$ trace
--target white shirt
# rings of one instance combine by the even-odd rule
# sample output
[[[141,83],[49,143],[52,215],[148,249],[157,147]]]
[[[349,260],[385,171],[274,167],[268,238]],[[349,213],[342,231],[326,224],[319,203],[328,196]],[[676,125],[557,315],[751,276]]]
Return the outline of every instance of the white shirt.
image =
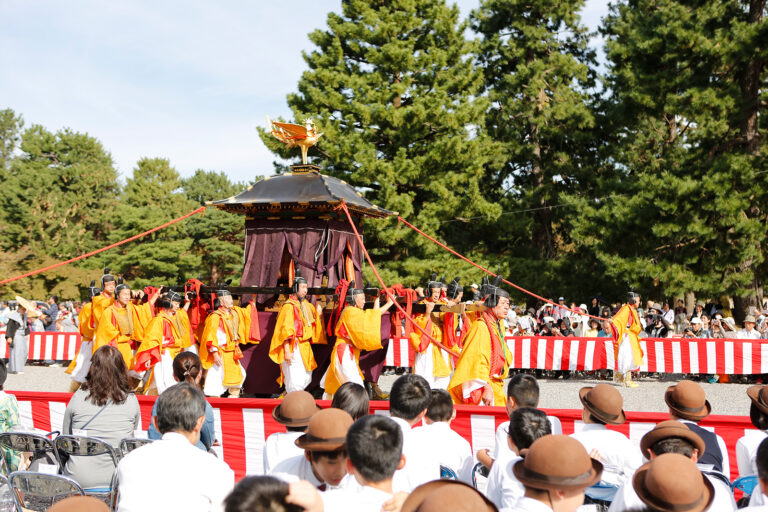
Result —
[[[119,512],[166,512],[170,510],[183,510],[187,512],[209,512],[223,510],[222,502],[234,486],[234,473],[227,464],[214,456],[198,448],[182,435],[174,432],[167,432],[161,439],[136,449],[125,456],[118,465],[117,470],[119,482]]]
[[[392,494],[368,486],[354,485],[347,489],[339,490],[332,490],[320,494],[324,505],[325,512],[380,512],[383,504],[392,498]]]
[[[528,497],[521,497],[512,507],[500,509],[500,512],[552,512],[552,509],[543,503]]]
[[[632,478],[629,478],[618,490],[608,510],[610,512],[627,512],[637,510],[644,510],[645,505],[636,494],[632,484]],[[712,504],[708,510],[713,512],[730,511],[736,510],[736,504],[731,491],[722,480],[705,475],[706,478],[713,484],[714,492],[714,498]]]
[[[642,456],[639,447],[635,445],[622,433],[607,429],[605,425],[595,424],[584,424],[582,431],[571,434],[571,437],[579,441],[590,454],[595,448],[600,454],[600,460],[604,466],[601,483],[619,486],[632,476],[637,468],[642,464]]]
[[[512,453],[507,442],[510,421],[507,421],[500,424],[495,433],[495,445],[491,457],[495,460],[500,456],[501,452],[505,451],[510,454]],[[560,420],[556,417],[552,416],[546,416],[550,424],[551,434],[556,435],[562,435],[562,428]]]
[[[474,464],[474,460],[470,444],[456,432],[450,428],[450,424],[446,422],[436,422],[415,428],[411,431],[420,437],[426,442],[430,443],[430,447],[424,449],[436,457],[439,465],[447,467],[454,471],[460,480],[468,484],[472,483],[472,471]]]
[[[393,488],[395,492],[410,492],[421,484],[440,478],[440,469],[437,454],[430,450],[431,443],[425,438],[424,433],[412,428],[406,420],[395,417],[391,417],[401,428],[403,435],[403,454],[406,458],[404,468],[396,471],[393,480]]]
[[[759,445],[768,435],[765,431],[757,430],[748,430],[743,437],[738,440],[736,444],[736,454],[739,473],[739,477],[757,475],[756,458],[756,453]]]
[[[263,454],[264,474],[269,474],[278,463],[289,458],[304,454],[304,450],[295,445],[295,440],[303,434],[303,432],[294,432],[290,431],[284,433],[282,432],[274,433],[267,438],[265,444]]]
[[[512,469],[513,465],[522,458],[514,454],[510,449],[502,453],[494,462],[489,473],[486,490],[486,495],[499,509],[512,508],[519,499],[524,495],[525,489],[523,485],[514,475]]]
[[[289,483],[305,480],[317,487],[324,483],[316,477],[310,462],[302,451],[301,455],[288,458],[276,465],[273,469],[270,475]],[[348,473],[341,481],[337,487],[328,485],[328,489],[339,489],[347,487],[354,478]]]
[[[755,329],[748,331],[745,329],[741,329],[736,334],[736,339],[761,339],[761,334]]]

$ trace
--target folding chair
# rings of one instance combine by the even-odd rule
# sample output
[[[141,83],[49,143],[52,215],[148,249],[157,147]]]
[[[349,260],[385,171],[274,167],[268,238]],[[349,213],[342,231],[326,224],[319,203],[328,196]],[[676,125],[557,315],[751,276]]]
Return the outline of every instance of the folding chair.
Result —
[[[139,447],[153,442],[153,439],[131,438],[127,438],[120,441],[119,449],[121,458],[125,456],[128,453]]]
[[[45,435],[25,432],[5,432],[0,434],[0,446],[20,452],[32,452],[32,461],[29,469],[34,471],[38,469],[39,465],[44,463],[47,464],[55,465],[57,473],[61,471],[62,465],[52,440],[46,437],[57,433],[53,432]]]
[[[441,465],[440,466],[440,478],[443,479],[447,479],[458,480],[458,478],[456,474],[451,468]]]
[[[13,490],[6,475],[0,475],[0,512],[21,512],[20,506],[16,498],[16,494]]]
[[[19,505],[24,508],[35,512],[44,512],[55,503],[67,497],[75,495],[85,495],[83,490],[75,480],[64,476],[22,471],[18,471],[11,474],[9,480]]]
[[[91,437],[68,435],[60,435],[54,441],[54,445],[58,452],[62,453],[70,457],[84,457],[109,455],[116,470],[119,459],[117,450],[104,440],[95,437]],[[84,490],[86,495],[95,496],[105,500],[106,504],[111,504],[114,497],[115,489],[111,484],[106,487],[85,488]]]
[[[489,474],[489,469],[485,465],[478,461],[473,468],[472,473],[472,485],[478,490],[478,476],[485,478],[487,478]]]

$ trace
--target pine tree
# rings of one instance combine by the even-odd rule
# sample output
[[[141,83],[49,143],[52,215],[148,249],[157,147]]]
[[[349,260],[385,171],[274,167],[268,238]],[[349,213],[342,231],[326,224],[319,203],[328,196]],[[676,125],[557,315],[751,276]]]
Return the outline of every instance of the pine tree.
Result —
[[[746,120],[761,107],[757,97],[745,95],[744,77],[756,55],[765,63],[765,49],[755,34],[765,33],[765,26],[751,22],[739,1],[710,2],[629,0],[616,4],[605,21],[606,51],[610,63],[607,84],[611,94],[606,106],[606,166],[600,180],[600,200],[582,201],[579,217],[574,222],[577,237],[606,267],[607,276],[636,287],[653,297],[680,295],[689,291],[712,299],[726,293],[740,296],[755,288],[756,270],[764,259],[766,221],[760,184],[764,184],[765,147],[755,128],[750,142]],[[765,83],[764,69],[758,81]]]
[[[463,217],[495,218],[501,210],[484,192],[485,166],[495,151],[483,128],[483,117],[489,102],[479,94],[483,79],[472,58],[473,44],[464,37],[468,24],[459,22],[459,8],[447,6],[445,0],[398,0],[372,3],[364,0],[342,1],[342,12],[328,14],[327,29],[314,31],[309,37],[317,48],[304,56],[309,69],[302,74],[297,93],[287,96],[296,123],[312,116],[323,136],[318,149],[310,149],[311,160],[321,166],[324,172],[342,179],[361,190],[372,203],[397,212],[418,226],[463,251],[479,243],[441,221]],[[391,221],[373,220],[365,223],[366,244],[383,268],[385,280],[416,283],[433,269],[439,272],[456,272],[457,260],[418,235]],[[287,151],[262,130],[262,138],[269,148],[284,158],[296,158],[297,151]]]
[[[148,230],[192,211],[196,204],[181,191],[182,181],[177,171],[172,167],[166,158],[144,158],[138,161],[131,178],[127,180],[119,201],[108,220],[115,227],[108,236],[111,243]],[[184,283],[188,278],[197,276],[202,259],[193,249],[194,239],[187,236],[185,223],[180,222],[93,258],[102,266],[110,267],[114,272],[122,275],[131,287],[140,288],[150,284],[156,286],[172,286]]]
[[[576,190],[587,193],[594,178],[594,118],[591,95],[596,83],[594,51],[589,47],[589,36],[578,15],[584,1],[543,0],[534,2],[519,0],[484,0],[472,16],[472,27],[480,36],[478,60],[484,72],[484,90],[491,102],[491,107],[485,119],[486,132],[501,146],[497,158],[488,164],[488,194],[500,203],[507,214],[492,224],[477,222],[466,224],[468,230],[477,230],[478,236],[489,239],[489,252],[500,256],[513,279],[542,292],[583,294],[584,280],[569,279],[575,264],[583,259],[575,250],[565,220],[573,211],[561,208],[564,193]]]

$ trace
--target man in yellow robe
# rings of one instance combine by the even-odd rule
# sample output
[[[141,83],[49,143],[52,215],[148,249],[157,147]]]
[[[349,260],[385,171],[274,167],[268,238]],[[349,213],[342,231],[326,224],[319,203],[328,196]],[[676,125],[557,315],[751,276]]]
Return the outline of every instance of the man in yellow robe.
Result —
[[[310,384],[312,372],[317,366],[312,350],[311,345],[315,343],[326,344],[327,340],[324,330],[321,306],[314,307],[306,298],[308,290],[308,283],[300,274],[297,268],[297,273],[292,284],[293,292],[281,307],[279,311],[269,350],[269,358],[280,366],[281,374],[277,380],[278,384],[285,385],[286,393],[303,390]]]
[[[175,321],[178,329],[182,336],[182,349],[189,349],[199,355],[199,352],[187,312],[190,305],[190,300],[185,300],[184,296],[177,292],[172,291],[168,293],[168,298],[171,302]]]
[[[152,370],[145,386],[145,394],[159,395],[166,389],[176,383],[173,377],[173,360],[183,349],[183,336],[170,300],[166,297],[158,300],[155,305],[157,313],[148,324],[144,334],[143,340],[136,351],[134,367],[138,371]]]
[[[391,297],[383,307],[379,307],[379,297],[375,301],[373,309],[364,310],[365,299],[364,290],[352,288],[348,290],[346,299],[347,305],[344,309],[335,328],[336,341],[331,356],[329,367],[321,383],[325,390],[325,399],[332,399],[340,385],[349,381],[364,385],[364,377],[359,367],[360,351],[365,350],[370,351],[382,348],[381,339],[381,315],[393,305]]]
[[[432,389],[446,389],[450,379],[452,369],[450,355],[433,342],[418,329],[414,329],[410,336],[410,340],[415,352],[413,373],[424,377]],[[443,318],[440,312],[433,312],[436,305],[448,304],[440,298],[442,291],[442,284],[433,274],[427,286],[427,298],[419,302],[426,305],[426,313],[414,315],[414,321],[438,343],[443,343]]]
[[[115,290],[117,283],[115,276],[109,273],[109,269],[104,269],[104,273],[101,278],[101,293],[93,298],[92,303],[92,315],[94,328],[94,332],[96,331],[104,311],[108,307],[115,303]]]
[[[72,375],[72,380],[70,388],[70,392],[75,392],[84,381],[90,367],[90,363],[93,350],[92,346],[95,332],[95,321],[92,308],[94,298],[98,296],[101,290],[95,286],[95,281],[92,281],[88,289],[89,301],[83,305],[78,316],[79,331],[81,336],[81,344],[75,359],[72,360],[65,373]]]
[[[628,301],[617,313],[612,319],[610,323],[614,344],[615,368],[614,381],[623,382],[626,387],[635,388],[639,385],[631,380],[631,372],[640,369],[644,355],[639,343],[639,333],[643,330],[637,310],[637,306],[640,301],[640,296],[633,292],[629,292]]]
[[[261,339],[253,334],[252,322],[258,323],[257,311],[253,302],[244,307],[234,306],[232,293],[223,289],[216,292],[219,307],[207,316],[200,340],[200,357],[203,367],[208,371],[205,388],[207,396],[217,396],[223,394],[224,390],[228,391],[230,399],[240,397],[241,389],[247,374],[239,361],[244,356],[238,344],[259,343]]]
[[[121,353],[129,371],[133,370],[134,356],[133,352],[135,327],[138,320],[135,313],[134,306],[131,302],[131,291],[127,284],[119,284],[115,289],[115,303],[105,308],[95,332],[93,347],[94,352],[105,345],[110,345],[118,349]]]
[[[512,363],[512,355],[506,346],[504,322],[510,307],[509,294],[504,290],[494,286],[489,289],[489,293],[484,303],[487,308],[471,326],[464,340],[464,347],[456,365],[455,371],[448,386],[448,390],[455,404],[505,406],[506,398],[503,384]]]

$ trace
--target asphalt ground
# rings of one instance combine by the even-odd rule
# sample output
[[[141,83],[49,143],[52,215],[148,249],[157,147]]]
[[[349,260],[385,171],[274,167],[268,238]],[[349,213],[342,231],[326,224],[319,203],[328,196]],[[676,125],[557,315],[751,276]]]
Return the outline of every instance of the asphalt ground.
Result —
[[[637,380],[639,387],[633,389],[617,386],[624,399],[624,407],[625,411],[667,412],[664,396],[667,387],[681,379],[682,375],[667,374],[659,377],[645,377]],[[59,392],[68,392],[71,379],[64,371],[66,367],[27,365],[23,374],[9,374],[5,386],[5,390]],[[539,380],[540,388],[540,407],[547,408],[581,409],[581,404],[578,398],[578,390],[585,386],[592,386],[601,382],[611,383],[611,380],[603,381],[574,375],[568,380],[545,378]],[[712,414],[748,416],[749,412],[749,400],[746,394],[747,384],[723,383],[712,383],[700,382],[712,407]],[[383,391],[388,392],[398,375],[383,375],[378,382]]]

